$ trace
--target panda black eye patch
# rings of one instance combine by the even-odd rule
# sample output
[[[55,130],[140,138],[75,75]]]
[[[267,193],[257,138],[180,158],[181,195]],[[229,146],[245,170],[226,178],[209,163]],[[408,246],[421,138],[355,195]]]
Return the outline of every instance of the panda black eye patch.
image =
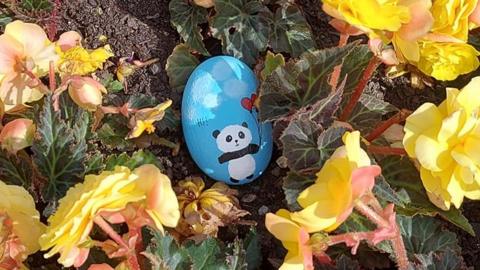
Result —
[[[233,141],[231,140],[233,139],[231,135],[229,135],[226,137],[226,141],[229,142]]]
[[[244,139],[245,137],[245,135],[241,130],[238,134],[239,138]]]

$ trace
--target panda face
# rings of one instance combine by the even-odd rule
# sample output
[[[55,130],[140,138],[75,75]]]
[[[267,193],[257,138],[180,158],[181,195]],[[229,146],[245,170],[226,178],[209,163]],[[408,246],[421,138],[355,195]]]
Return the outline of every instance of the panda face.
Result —
[[[216,139],[217,147],[223,152],[232,152],[240,150],[248,147],[252,140],[252,135],[246,123],[241,124],[243,125],[231,125],[226,127],[220,131],[216,131],[212,134]]]

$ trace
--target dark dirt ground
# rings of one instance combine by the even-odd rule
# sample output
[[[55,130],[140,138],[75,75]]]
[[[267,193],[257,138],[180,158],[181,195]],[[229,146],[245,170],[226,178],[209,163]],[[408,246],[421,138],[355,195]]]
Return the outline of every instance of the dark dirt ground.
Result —
[[[116,56],[128,56],[134,53],[142,60],[159,58],[160,62],[137,72],[128,81],[130,93],[137,92],[150,94],[161,100],[171,98],[174,102],[174,109],[178,110],[181,103],[181,94],[170,90],[166,73],[164,69],[168,57],[174,48],[180,41],[176,31],[170,26],[168,7],[168,0],[71,0],[63,1],[60,12],[59,32],[74,30],[80,31],[89,47],[94,48],[100,45],[98,38],[101,34],[107,36]],[[261,269],[273,269],[283,256],[280,242],[276,241],[264,228],[264,212],[273,212],[284,206],[284,197],[281,185],[281,178],[286,174],[273,161],[281,153],[277,150],[269,169],[263,177],[250,185],[238,187],[240,198],[253,193],[257,198],[251,203],[241,203],[243,208],[251,212],[250,219],[256,220],[261,239],[264,261]],[[379,73],[372,81],[370,86],[379,87],[385,92],[386,99],[400,108],[414,109],[426,101],[438,102],[442,100],[437,91],[430,89],[416,90],[411,87],[407,78],[389,79]],[[310,24],[319,48],[326,48],[336,45],[338,38],[333,28],[328,25],[328,18],[321,10],[318,0],[297,0]],[[187,176],[201,174],[191,159],[184,143],[178,156],[172,157],[169,150],[162,148],[150,149],[160,157],[168,175],[175,181],[180,180]],[[480,265],[480,238],[474,238],[455,228],[449,227],[457,233],[463,249],[464,258],[469,266]],[[480,236],[480,216],[477,204],[465,203],[465,213]],[[179,141],[182,137],[181,130],[166,135],[170,140]],[[224,239],[232,237],[232,230],[225,229],[220,236]],[[248,229],[240,228],[239,233]]]

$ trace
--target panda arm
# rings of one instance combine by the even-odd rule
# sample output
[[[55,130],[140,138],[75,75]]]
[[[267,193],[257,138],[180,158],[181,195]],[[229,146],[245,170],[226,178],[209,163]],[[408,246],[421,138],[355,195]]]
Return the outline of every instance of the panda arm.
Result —
[[[260,147],[258,146],[260,145],[255,144],[251,144],[247,147],[249,147],[249,152],[250,154],[254,154],[258,152]]]
[[[219,163],[222,164],[231,160],[232,158],[232,153],[225,153],[221,155],[218,159]]]

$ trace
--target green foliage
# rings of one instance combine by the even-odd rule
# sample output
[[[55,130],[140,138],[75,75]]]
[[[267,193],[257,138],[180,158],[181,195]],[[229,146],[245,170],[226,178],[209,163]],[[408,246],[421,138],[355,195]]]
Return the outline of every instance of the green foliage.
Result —
[[[197,65],[200,63],[198,59],[190,53],[190,49],[187,45],[183,44],[178,44],[174,49],[172,53],[167,60],[166,69],[167,74],[169,78],[169,82],[172,89],[178,92],[182,92],[186,84],[189,77]]]
[[[199,25],[207,22],[207,10],[203,8],[189,3],[189,1],[179,0],[172,0],[169,4],[169,9],[171,20],[171,22],[187,45],[194,50],[204,55],[209,55],[203,43],[203,39]]]
[[[0,150],[0,180],[8,184],[22,186],[30,190],[34,176],[34,171],[32,162],[30,157],[25,151],[21,151],[14,155],[10,154],[4,150]]]
[[[261,84],[260,91],[260,119],[263,121],[269,121],[278,120],[291,113],[313,104],[322,99],[327,97],[331,92],[331,87],[328,83],[329,79],[334,67],[342,63],[344,58],[350,53],[357,44],[352,43],[344,47],[327,49],[315,51],[311,53],[306,53],[301,56],[299,60],[291,60],[283,67],[278,68]]]
[[[154,237],[151,243],[146,250],[146,255],[150,260],[154,270],[180,270],[184,269],[201,270],[217,269],[232,270],[257,269],[261,261],[258,238],[255,231],[251,230],[244,240],[236,239],[225,247],[225,245],[217,239],[213,238],[208,238],[199,244],[190,241],[184,245],[180,245],[169,235],[164,236],[157,232],[152,232]]]
[[[20,7],[28,11],[50,11],[53,7],[53,3],[49,0],[21,0],[20,3]]]
[[[421,270],[454,270],[467,269],[463,261],[462,257],[458,255],[458,254],[451,250],[447,250],[447,251],[435,254],[432,253],[428,255],[417,255],[416,258],[417,263],[415,263],[414,268]]]
[[[3,31],[5,26],[9,23],[13,21],[12,15],[11,17],[9,14],[0,14],[0,30],[2,30]]]
[[[388,183],[399,192],[401,191],[407,196],[405,207],[401,207],[397,208],[397,212],[406,215],[413,215],[420,214],[433,216],[437,214],[461,228],[472,235],[475,235],[472,227],[467,220],[458,209],[452,207],[449,211],[445,211],[438,208],[429,201],[421,181],[420,176],[418,171],[409,159],[391,156],[379,161],[379,164],[382,168],[383,175]]]
[[[352,113],[348,121],[355,129],[360,130],[363,134],[367,134],[367,133],[375,128],[382,120],[383,115],[388,113],[398,111],[395,107],[389,103],[384,101],[377,97],[364,92]]]
[[[130,130],[128,128],[125,124],[125,119],[117,119],[122,116],[116,115],[110,117],[106,117],[104,123],[96,132],[98,137],[102,143],[104,145],[110,148],[121,150],[128,150],[133,148],[132,140],[127,140],[125,139]]]
[[[310,29],[305,19],[297,6],[287,2],[277,9],[273,21],[271,39],[271,46],[275,52],[285,52],[290,54],[291,56],[296,57],[307,51],[313,50],[315,46]]]
[[[97,151],[88,154],[86,160],[87,160],[85,166],[85,175],[88,174],[96,174],[103,170],[105,166],[104,163],[104,158],[101,152]]]
[[[49,202],[63,197],[66,193],[67,189],[82,179],[84,171],[84,163],[86,155],[86,142],[85,138],[89,122],[88,113],[80,109],[79,117],[68,119],[62,118],[61,112],[55,112],[53,108],[51,96],[47,96],[45,100],[42,110],[36,120],[37,126],[37,133],[32,148],[34,154],[33,159],[36,167],[46,181],[42,192],[44,200]]]
[[[261,72],[261,76],[264,81],[277,67],[284,66],[285,64],[285,60],[282,54],[275,54],[268,50],[265,58],[264,67],[262,71]]]
[[[101,77],[100,81],[105,88],[106,88],[108,93],[116,93],[121,91],[124,90],[124,85],[119,81],[115,79],[112,73],[107,73],[102,76]]]
[[[113,154],[107,157],[105,163],[105,170],[113,170],[117,166],[123,166],[127,167],[132,170],[142,165],[147,164],[153,164],[160,168],[164,168],[163,167],[155,155],[149,151],[139,150],[130,155],[126,153],[122,153],[117,155]]]

